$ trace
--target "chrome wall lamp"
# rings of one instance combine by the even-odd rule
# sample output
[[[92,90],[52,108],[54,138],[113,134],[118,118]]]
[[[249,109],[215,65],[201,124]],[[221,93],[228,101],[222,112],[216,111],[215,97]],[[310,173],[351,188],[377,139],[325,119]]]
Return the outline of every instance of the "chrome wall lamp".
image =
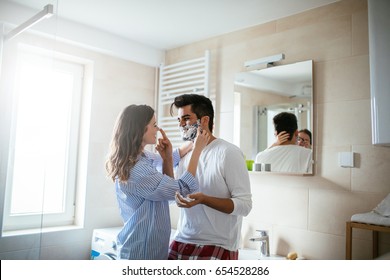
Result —
[[[278,54],[262,58],[245,62],[244,65],[247,68],[255,69],[262,68],[261,66],[267,65],[266,66],[267,68],[270,67],[274,66],[274,63],[282,60],[286,57],[285,56],[282,52],[281,54]]]

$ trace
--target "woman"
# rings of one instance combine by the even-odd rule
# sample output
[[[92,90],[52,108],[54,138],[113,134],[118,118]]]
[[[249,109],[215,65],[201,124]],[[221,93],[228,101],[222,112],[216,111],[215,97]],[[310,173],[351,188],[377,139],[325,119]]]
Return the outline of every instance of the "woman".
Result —
[[[297,143],[298,145],[306,148],[311,149],[312,140],[312,136],[311,132],[307,129],[301,129],[298,134]]]
[[[177,164],[182,156],[187,152],[189,148],[181,150],[177,149],[172,153],[172,145],[162,129],[158,128],[154,111],[149,105],[130,105],[123,110],[117,120],[114,130],[109,157],[106,163],[106,167],[109,176],[115,183],[117,198],[121,215],[124,222],[124,226],[117,236],[118,259],[167,259],[171,228],[168,201],[175,199],[175,193],[179,192],[183,196],[198,190],[198,186],[195,177],[198,160],[202,150],[207,144],[209,137],[208,133],[198,131],[198,136],[194,143],[193,152],[188,169],[179,180],[173,179],[173,163]],[[156,148],[160,155],[144,150],[145,146],[149,144],[156,144],[156,135],[159,130],[163,138],[159,140]],[[163,174],[157,171],[157,167],[162,167]]]

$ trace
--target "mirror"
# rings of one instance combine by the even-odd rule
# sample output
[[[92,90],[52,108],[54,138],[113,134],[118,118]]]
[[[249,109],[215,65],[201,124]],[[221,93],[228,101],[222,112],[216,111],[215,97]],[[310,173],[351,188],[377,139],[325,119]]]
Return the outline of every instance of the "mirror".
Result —
[[[266,68],[237,73],[235,76],[234,87],[234,143],[241,148],[247,159],[254,160],[257,154],[271,146],[275,141],[273,119],[275,115],[281,112],[292,112],[297,116],[298,122],[298,130],[305,129],[309,129],[312,133],[312,140],[314,137],[312,121],[313,111],[312,101],[313,99],[312,82],[312,75],[313,61],[309,60],[286,65],[274,66],[270,65]]]

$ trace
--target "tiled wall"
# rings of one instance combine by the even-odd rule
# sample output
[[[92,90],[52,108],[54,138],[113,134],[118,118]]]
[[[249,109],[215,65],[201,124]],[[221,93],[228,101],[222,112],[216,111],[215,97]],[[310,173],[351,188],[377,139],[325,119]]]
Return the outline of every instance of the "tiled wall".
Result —
[[[201,56],[206,49],[210,50],[212,67],[211,76],[212,91],[216,96],[216,135],[233,143],[233,81],[235,73],[244,71],[243,65],[245,61],[280,53],[284,53],[286,57],[283,64],[311,59],[314,61],[314,138],[316,159],[314,176],[284,176],[256,174],[250,174],[253,197],[253,210],[244,220],[242,246],[255,248],[259,245],[251,243],[247,239],[258,229],[269,229],[271,238],[271,252],[284,255],[291,251],[296,251],[299,256],[309,259],[345,259],[345,223],[353,214],[367,212],[373,209],[390,191],[390,148],[371,146],[370,95],[367,0],[346,0],[282,19],[178,48],[167,52],[167,64]],[[371,259],[371,234],[361,230],[354,230],[353,251],[353,259]],[[342,168],[338,166],[338,152],[352,151],[356,153],[356,168]],[[380,234],[380,253],[390,251],[390,239],[388,235]],[[173,208],[172,219],[174,223],[177,219],[177,211]]]

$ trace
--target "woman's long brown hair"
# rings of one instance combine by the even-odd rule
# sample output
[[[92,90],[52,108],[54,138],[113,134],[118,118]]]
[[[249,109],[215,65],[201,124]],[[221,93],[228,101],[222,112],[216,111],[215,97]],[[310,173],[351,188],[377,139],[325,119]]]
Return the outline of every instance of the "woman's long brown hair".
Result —
[[[123,110],[119,115],[116,121],[110,146],[110,151],[105,165],[109,176],[114,182],[117,177],[122,182],[128,181],[130,170],[137,161],[138,156],[142,153],[141,146],[146,127],[151,120],[154,114],[154,109],[147,105],[130,105]]]

